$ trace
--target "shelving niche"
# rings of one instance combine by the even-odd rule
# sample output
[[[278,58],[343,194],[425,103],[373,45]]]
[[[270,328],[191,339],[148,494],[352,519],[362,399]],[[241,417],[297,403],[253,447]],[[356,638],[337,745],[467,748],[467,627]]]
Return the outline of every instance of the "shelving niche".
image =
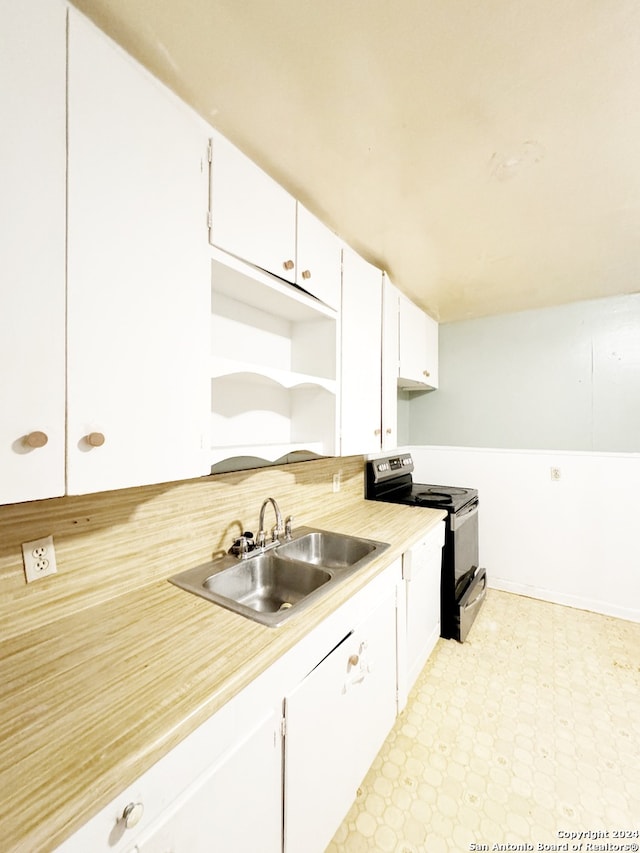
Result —
[[[272,462],[294,451],[307,451],[321,455],[334,455],[337,447],[337,313],[301,290],[223,251],[211,248],[211,465],[235,457],[255,457]]]

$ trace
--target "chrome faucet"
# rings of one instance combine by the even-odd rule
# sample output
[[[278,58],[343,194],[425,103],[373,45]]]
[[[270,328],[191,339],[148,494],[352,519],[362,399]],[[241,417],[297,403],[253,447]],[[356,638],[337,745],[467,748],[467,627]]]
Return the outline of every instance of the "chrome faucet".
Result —
[[[271,532],[271,544],[278,544],[279,539],[284,533],[284,528],[281,513],[277,503],[272,497],[268,497],[263,503],[260,511],[259,520],[259,528],[257,536],[257,547],[266,548],[266,536],[264,528],[264,515],[267,505],[271,503],[275,513],[276,523]]]

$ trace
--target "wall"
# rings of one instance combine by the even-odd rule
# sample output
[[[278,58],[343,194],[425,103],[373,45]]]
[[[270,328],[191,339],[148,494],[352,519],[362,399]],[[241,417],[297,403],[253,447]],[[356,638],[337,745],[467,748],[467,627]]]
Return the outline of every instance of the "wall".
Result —
[[[640,451],[640,294],[443,325],[440,329],[440,390],[414,397],[411,402],[409,442],[415,444],[563,450]]]
[[[133,489],[0,506],[0,639],[5,639],[97,603],[203,563],[229,548],[235,538],[247,529],[256,531],[261,502],[270,495],[278,501],[283,517],[292,513],[295,526],[317,523],[322,514],[363,496],[363,456],[296,463]],[[26,585],[24,576],[21,543],[49,535],[53,534],[59,573]],[[333,474],[341,474],[341,492],[333,493]]]
[[[477,487],[480,494],[480,561],[487,567],[490,586],[640,622],[640,557],[634,516],[640,492],[640,453],[640,411],[640,294],[441,326],[440,390],[410,400],[409,431],[417,481]],[[560,468],[560,480],[551,480],[551,467]]]
[[[489,586],[640,622],[640,556],[636,518],[640,488],[640,455],[531,451],[412,446],[416,481],[476,487],[480,496],[480,563],[488,569]],[[560,479],[554,482],[550,475],[550,467],[560,468]]]

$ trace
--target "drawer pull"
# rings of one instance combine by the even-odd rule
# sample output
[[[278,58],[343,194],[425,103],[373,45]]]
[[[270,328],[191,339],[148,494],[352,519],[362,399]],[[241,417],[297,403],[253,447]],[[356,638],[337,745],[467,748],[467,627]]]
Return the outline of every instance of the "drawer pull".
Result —
[[[105,437],[103,433],[97,432],[92,432],[85,436],[85,440],[90,446],[95,447],[101,447],[105,442]]]
[[[48,442],[48,438],[47,434],[41,431],[35,431],[28,434],[24,439],[24,443],[31,448],[40,448],[45,446]]]
[[[121,819],[127,829],[135,827],[138,824],[142,817],[144,812],[144,805],[140,802],[135,803],[131,802],[125,807]]]

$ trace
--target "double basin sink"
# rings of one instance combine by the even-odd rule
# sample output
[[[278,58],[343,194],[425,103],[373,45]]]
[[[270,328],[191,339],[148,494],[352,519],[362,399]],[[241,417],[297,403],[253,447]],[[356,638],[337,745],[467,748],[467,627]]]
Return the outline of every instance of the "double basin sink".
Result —
[[[235,612],[267,625],[278,626],[360,569],[390,546],[386,543],[302,526],[288,539],[265,550],[257,549],[243,559],[229,555],[171,577],[170,581],[176,585]]]

